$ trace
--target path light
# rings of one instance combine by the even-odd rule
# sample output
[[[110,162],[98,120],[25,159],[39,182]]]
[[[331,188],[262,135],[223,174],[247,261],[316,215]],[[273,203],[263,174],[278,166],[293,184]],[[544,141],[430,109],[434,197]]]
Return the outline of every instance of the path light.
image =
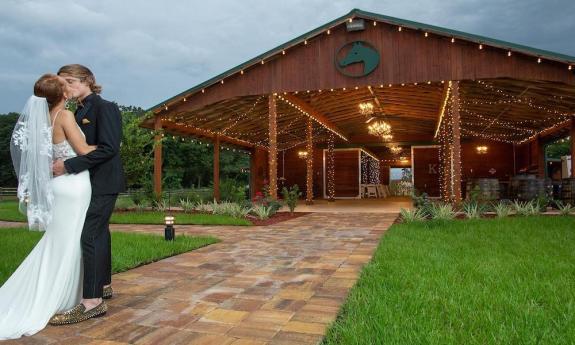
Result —
[[[165,231],[165,240],[168,241],[173,241],[175,238],[175,229],[173,225],[174,225],[175,217],[171,215],[167,215],[166,217],[165,215],[165,226],[166,224]]]

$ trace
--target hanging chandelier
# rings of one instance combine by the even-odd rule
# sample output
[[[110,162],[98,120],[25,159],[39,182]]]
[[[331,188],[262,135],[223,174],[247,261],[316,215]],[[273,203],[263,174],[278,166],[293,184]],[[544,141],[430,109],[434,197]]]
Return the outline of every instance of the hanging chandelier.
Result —
[[[387,122],[379,120],[377,120],[368,126],[368,130],[369,134],[381,137],[384,141],[388,141],[392,139],[393,137],[391,133],[391,127]]]
[[[396,145],[393,145],[390,147],[389,148],[392,154],[397,155],[401,153],[402,152],[402,148]]]
[[[373,114],[374,112],[374,107],[372,103],[370,102],[359,103],[360,114],[364,115],[365,116],[369,116]]]

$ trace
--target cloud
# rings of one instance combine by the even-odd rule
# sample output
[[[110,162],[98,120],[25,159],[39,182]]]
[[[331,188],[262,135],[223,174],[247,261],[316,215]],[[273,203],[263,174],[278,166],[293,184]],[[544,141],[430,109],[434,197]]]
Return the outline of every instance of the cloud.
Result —
[[[62,64],[83,63],[91,68],[104,88],[104,97],[126,105],[136,105],[146,108],[210,78],[255,56],[344,14],[355,8],[468,32],[568,54],[575,55],[571,34],[575,29],[575,22],[570,18],[575,9],[575,2],[568,0],[539,1],[535,0],[399,1],[301,0],[281,1],[248,0],[240,1],[224,0],[202,1],[168,0],[160,2],[129,0],[125,1],[103,0],[96,2],[65,0],[3,0],[0,4],[0,113],[20,110],[30,93],[34,81],[43,73],[56,71]]]

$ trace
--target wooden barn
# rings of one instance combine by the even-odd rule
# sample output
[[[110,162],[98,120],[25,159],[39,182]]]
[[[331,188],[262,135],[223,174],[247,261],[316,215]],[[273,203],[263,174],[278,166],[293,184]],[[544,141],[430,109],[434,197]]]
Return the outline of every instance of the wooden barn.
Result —
[[[251,193],[258,192],[268,180],[271,193],[275,197],[280,186],[298,184],[304,192],[306,200],[372,197],[386,196],[392,173],[396,168],[409,168],[407,185],[431,196],[457,202],[464,198],[468,187],[479,181],[482,189],[493,182],[502,197],[512,192],[513,181],[520,176],[534,179],[547,177],[544,145],[561,138],[571,136],[571,152],[575,152],[575,57],[565,55],[457,31],[354,9],[349,13],[164,101],[151,109],[154,116],[146,119],[141,126],[158,130],[157,141],[162,133],[213,141],[214,147],[214,196],[219,199],[219,151],[223,147],[249,151],[251,155]],[[154,177],[156,191],[161,192],[162,147],[156,145]],[[575,171],[575,160],[570,160],[571,171]]]

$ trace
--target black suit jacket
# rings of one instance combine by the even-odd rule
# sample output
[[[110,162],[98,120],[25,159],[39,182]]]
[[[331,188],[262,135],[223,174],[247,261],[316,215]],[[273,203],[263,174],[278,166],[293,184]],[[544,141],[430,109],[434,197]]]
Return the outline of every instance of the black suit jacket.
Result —
[[[64,164],[68,173],[79,173],[89,168],[93,195],[116,194],[125,191],[125,180],[123,168],[120,156],[120,147],[122,136],[122,123],[121,114],[116,104],[103,99],[94,93],[84,98],[83,107],[79,107],[75,114],[76,120],[86,137],[86,142],[90,145],[97,145],[97,149],[85,155],[67,159]]]

